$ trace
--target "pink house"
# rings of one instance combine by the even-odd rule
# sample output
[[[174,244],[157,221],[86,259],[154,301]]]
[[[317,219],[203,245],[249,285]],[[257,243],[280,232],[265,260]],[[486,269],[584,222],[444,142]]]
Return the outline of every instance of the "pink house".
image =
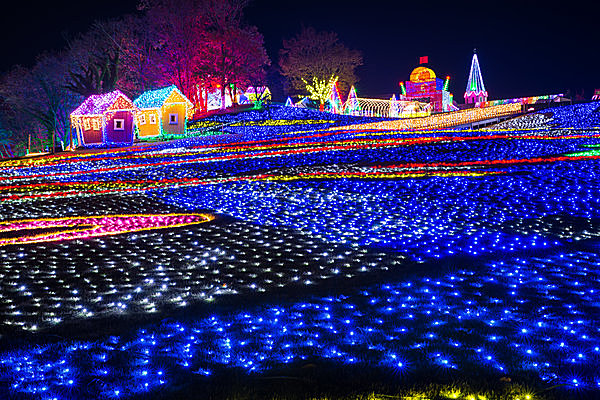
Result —
[[[139,111],[132,101],[119,90],[108,93],[99,95],[93,95],[89,97],[75,110],[70,114],[72,127],[76,129],[78,142],[81,146],[88,147],[98,147],[108,145],[132,145],[134,136],[134,120],[135,114]]]

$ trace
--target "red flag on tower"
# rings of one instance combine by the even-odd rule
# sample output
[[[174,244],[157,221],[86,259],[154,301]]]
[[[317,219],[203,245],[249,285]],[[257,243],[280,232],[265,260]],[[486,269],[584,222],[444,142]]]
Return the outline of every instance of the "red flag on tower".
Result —
[[[427,64],[428,62],[428,56],[423,56],[419,57],[419,64]]]

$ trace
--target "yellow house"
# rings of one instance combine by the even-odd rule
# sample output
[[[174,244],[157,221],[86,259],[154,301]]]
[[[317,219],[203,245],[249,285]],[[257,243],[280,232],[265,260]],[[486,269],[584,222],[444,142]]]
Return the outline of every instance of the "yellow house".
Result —
[[[193,116],[193,105],[174,85],[161,89],[149,91],[144,93],[133,102],[140,110],[136,115],[136,123],[138,139],[143,140],[148,140],[158,138],[172,138],[185,135],[187,131],[187,120]]]

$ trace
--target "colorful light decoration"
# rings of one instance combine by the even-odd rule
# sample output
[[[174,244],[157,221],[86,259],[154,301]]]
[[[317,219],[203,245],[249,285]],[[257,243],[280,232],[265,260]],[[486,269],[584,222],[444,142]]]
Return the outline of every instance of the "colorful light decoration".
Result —
[[[312,83],[302,78],[302,80],[306,86],[306,90],[308,91],[310,99],[319,101],[322,106],[330,99],[335,86],[339,77],[333,75],[327,79],[320,79],[316,77],[312,77]]]
[[[559,102],[564,101],[564,94],[556,94],[552,95],[545,95],[517,98],[497,100],[486,101],[478,102],[474,105],[477,107],[487,107],[499,105],[504,104],[517,103],[523,105],[543,103],[549,104],[547,103]]]
[[[133,134],[134,118],[138,108],[122,92],[116,90],[112,92],[100,95],[93,95],[88,98],[76,109],[70,115],[72,128],[76,129],[78,142],[81,146],[90,147],[98,147],[116,145],[131,145],[133,142]]]
[[[362,130],[366,129],[383,130],[406,130],[429,129],[441,129],[456,126],[464,125],[483,120],[495,118],[503,116],[514,115],[521,113],[521,104],[506,104],[492,107],[463,110],[447,113],[433,115],[423,118],[403,120],[386,121],[352,125],[351,127],[333,128],[331,129],[345,129]]]
[[[265,86],[253,87],[255,86],[251,86],[246,89],[247,90],[243,93],[247,100],[246,102],[240,101],[240,104],[252,103],[268,101],[272,100],[272,95],[269,87]]]
[[[474,51],[468,79],[467,86],[464,96],[465,100],[465,103],[470,104],[468,103],[486,102],[488,98],[488,94],[485,88],[477,56],[476,51]]]
[[[597,308],[590,296],[597,292],[594,285],[598,283],[597,265],[591,253],[576,252],[538,259],[539,270],[531,271],[521,258],[486,263],[478,272],[462,269],[433,278],[424,276],[408,279],[401,283],[375,285],[350,292],[347,296],[309,297],[304,301],[244,308],[237,313],[218,313],[192,321],[169,320],[147,326],[128,336],[112,335],[101,340],[71,342],[64,340],[0,355],[0,376],[10,384],[10,391],[16,394],[43,394],[50,397],[68,389],[67,398],[83,399],[125,397],[142,394],[173,383],[201,377],[208,380],[218,369],[233,368],[260,375],[274,363],[281,366],[294,365],[315,359],[344,366],[377,367],[395,371],[402,376],[415,372],[438,376],[444,372],[478,368],[489,371],[486,376],[507,377],[521,370],[539,373],[548,385],[561,385],[561,390],[598,390],[600,382],[595,370],[586,370],[586,365],[594,364],[599,355],[598,336],[586,307]],[[531,398],[532,393],[522,389],[518,393]],[[500,296],[488,297],[481,294],[492,292]],[[573,295],[579,298],[579,304],[572,304]],[[469,327],[469,336],[465,340],[465,327]],[[118,368],[125,361],[130,368]],[[450,399],[459,394],[455,388]]]
[[[382,126],[359,124],[366,119],[343,115],[327,115],[291,107],[273,108],[272,122],[259,118],[259,113],[214,118],[234,135],[213,136],[147,146],[1,163],[0,200],[0,216],[22,220],[3,223],[2,241],[40,236],[90,229],[103,218],[114,234],[57,241],[8,243],[0,248],[0,312],[3,331],[20,338],[14,348],[0,351],[0,391],[14,397],[84,399],[148,396],[194,378],[210,380],[214,373],[232,370],[256,374],[315,361],[319,364],[384,369],[408,384],[412,374],[450,379],[485,376],[497,383],[502,377],[539,379],[539,390],[561,384],[553,390],[593,395],[600,388],[600,335],[595,323],[600,302],[597,252],[600,212],[600,158],[594,146],[600,144],[600,116],[595,103],[556,108],[507,121],[492,130],[403,130],[398,123]],[[196,316],[191,307],[184,318],[147,323],[122,334],[96,334],[93,340],[65,338],[49,340],[21,335],[23,331],[34,332],[90,318],[147,314],[211,301],[227,293],[231,307]],[[220,224],[191,223],[160,230],[150,220],[167,211],[181,215],[181,208],[226,215]],[[300,296],[281,302],[233,305],[237,294],[249,295],[290,287],[299,288]],[[329,279],[354,279],[352,285],[331,285],[327,295],[310,295],[310,288]],[[372,272],[387,272],[387,282],[366,283]],[[469,390],[448,390],[447,397],[468,398]],[[111,216],[89,216],[91,203],[95,210]],[[441,258],[446,268],[436,269]],[[521,389],[519,396],[533,395]]]
[[[91,238],[150,230],[179,227],[212,221],[215,217],[208,214],[165,214],[163,215],[132,215],[98,216],[46,219],[36,219],[5,222],[0,222],[0,234],[35,232],[31,235],[26,235],[5,239],[0,239],[0,246],[26,244]],[[51,230],[51,233],[35,233],[43,230]]]
[[[358,101],[356,90],[354,84],[350,89],[347,99],[347,100],[344,106],[344,113],[350,115],[359,115],[360,111],[361,111],[359,102]]]
[[[403,100],[430,103],[434,112],[453,111],[452,99],[452,95],[448,90],[447,86],[449,79],[447,78],[445,83],[442,79],[438,78],[433,70],[424,66],[418,66],[411,72],[409,81],[400,85]]]
[[[138,97],[133,103],[140,111],[136,114],[136,126],[138,139],[144,140],[155,139],[159,137],[168,138],[185,136],[187,132],[187,120],[192,118],[194,111],[194,107],[190,100],[174,85],[156,90],[147,91]]]
[[[329,96],[328,104],[329,108],[328,111],[338,114],[342,112],[343,108],[343,107],[342,103],[337,84],[337,80],[333,85],[331,91],[330,98]]]
[[[446,91],[448,91],[450,79],[450,76],[447,76],[444,82],[443,90]]]
[[[406,90],[406,86],[405,86],[404,82],[401,81],[399,84],[400,85],[401,93],[402,96],[406,96],[407,94]]]
[[[354,86],[352,86],[349,93],[348,98],[342,109],[342,113],[347,115],[375,117],[398,118],[409,118],[422,117],[431,115],[432,108],[429,104],[410,101],[398,101],[395,95],[389,100],[365,98],[358,98]]]

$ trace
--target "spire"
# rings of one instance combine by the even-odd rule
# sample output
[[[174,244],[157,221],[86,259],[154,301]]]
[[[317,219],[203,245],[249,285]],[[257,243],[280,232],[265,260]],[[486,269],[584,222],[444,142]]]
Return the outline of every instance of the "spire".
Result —
[[[354,86],[352,86],[349,92],[345,107],[345,112],[346,114],[355,115],[360,109],[359,102],[357,98],[356,90]]]
[[[330,111],[333,113],[339,114],[341,111],[341,99],[339,93],[339,91],[337,85],[337,81],[333,84],[329,100],[331,109]]]
[[[488,94],[485,88],[483,81],[476,51],[474,48],[474,52],[471,65],[466,91],[464,95],[466,103],[470,103],[487,101]]]
[[[389,117],[399,117],[400,110],[399,103],[397,99],[395,94],[394,93],[390,101]]]

